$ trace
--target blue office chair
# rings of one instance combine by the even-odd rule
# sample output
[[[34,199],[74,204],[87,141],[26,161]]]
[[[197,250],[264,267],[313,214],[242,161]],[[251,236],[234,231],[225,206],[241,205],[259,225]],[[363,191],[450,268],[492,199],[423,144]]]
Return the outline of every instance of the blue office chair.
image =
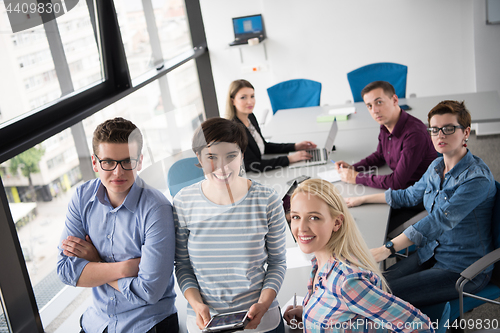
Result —
[[[175,162],[169,169],[167,178],[169,190],[172,197],[173,197],[183,188],[187,186],[195,183],[204,179],[204,174],[202,169],[197,167],[198,160],[195,156],[190,158],[185,158]]]
[[[435,333],[445,333],[447,329],[446,324],[451,324],[449,319],[450,319],[450,302],[442,303],[419,309],[427,315],[430,319],[432,323],[437,323],[438,325],[437,329],[435,329]]]
[[[279,83],[267,89],[268,95],[269,97],[274,115],[278,110],[285,109],[315,106],[319,106],[322,86],[320,82],[304,79],[293,79],[295,80],[290,80]]]
[[[493,211],[492,226],[492,232],[494,243],[496,250],[490,252],[461,272],[461,276],[457,281],[456,288],[459,293],[459,298],[454,300],[450,301],[450,324],[457,318],[464,318],[463,314],[487,302],[500,305],[500,302],[493,301],[500,296],[500,182],[495,182],[497,190]],[[470,294],[463,291],[464,286],[481,272],[493,264],[495,264],[491,280],[485,288],[476,294]],[[427,306],[420,309],[425,313]]]
[[[465,270],[461,272],[461,276],[457,281],[456,288],[459,293],[458,306],[458,315],[462,320],[464,313],[486,302],[500,305],[500,302],[493,301],[500,296],[500,183],[496,181],[495,183],[497,191],[493,210],[492,225],[492,233],[495,249],[471,265]],[[467,283],[492,264],[495,265],[490,282],[485,289],[476,294],[465,293],[463,290]],[[457,314],[452,312],[453,319],[458,318]],[[457,311],[456,307],[453,310]]]
[[[352,93],[354,102],[359,102],[363,101],[361,94],[362,89],[368,84],[374,81],[387,81],[393,85],[397,96],[400,98],[405,98],[406,94],[407,72],[407,66],[394,63],[374,63],[359,68],[348,73],[347,76]]]

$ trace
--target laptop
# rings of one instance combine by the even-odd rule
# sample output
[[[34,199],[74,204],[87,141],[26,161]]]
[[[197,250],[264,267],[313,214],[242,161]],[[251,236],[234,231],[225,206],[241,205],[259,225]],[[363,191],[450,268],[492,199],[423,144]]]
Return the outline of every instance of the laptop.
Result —
[[[261,13],[256,15],[253,15],[241,17],[237,17],[232,19],[233,23],[233,27],[235,38],[235,40],[228,45],[232,46],[237,45],[247,44],[249,39],[255,38],[259,38],[259,42],[265,39],[265,33],[264,26]]]
[[[295,168],[311,166],[315,165],[326,164],[329,159],[329,154],[334,148],[334,142],[336,135],[338,131],[337,120],[333,120],[324,148],[319,148],[308,150],[306,151],[312,155],[312,158],[309,160],[302,161],[295,163],[289,165],[289,168]]]

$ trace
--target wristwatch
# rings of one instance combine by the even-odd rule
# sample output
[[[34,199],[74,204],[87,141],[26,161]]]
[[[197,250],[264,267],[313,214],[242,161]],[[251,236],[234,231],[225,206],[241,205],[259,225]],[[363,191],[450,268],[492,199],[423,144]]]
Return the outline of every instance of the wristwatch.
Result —
[[[388,241],[385,245],[385,247],[389,249],[391,251],[391,255],[394,255],[396,252],[394,248],[394,245],[392,241]]]

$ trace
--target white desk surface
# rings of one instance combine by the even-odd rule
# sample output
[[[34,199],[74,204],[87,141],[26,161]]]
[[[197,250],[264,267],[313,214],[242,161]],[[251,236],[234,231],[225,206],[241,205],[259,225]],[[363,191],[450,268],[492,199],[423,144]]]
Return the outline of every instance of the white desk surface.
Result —
[[[322,113],[324,106],[314,108],[307,108],[307,117],[303,117],[304,109],[295,109],[279,111],[265,128],[272,134],[269,141],[276,142],[299,142],[303,140],[310,140],[322,147],[326,140],[331,123],[316,123],[316,115]],[[375,151],[378,143],[379,126],[370,116],[364,105],[362,105],[368,117],[356,118],[362,122],[366,122],[366,126],[359,128],[351,123],[356,115],[352,115],[348,121],[338,122],[339,130],[335,139],[336,150],[330,153],[330,158],[335,161],[344,160],[351,165]],[[350,210],[369,248],[380,246],[384,240],[389,208],[387,204],[373,204],[352,208]],[[287,181],[301,175],[306,175],[315,178],[318,172],[329,170],[335,168],[331,161],[325,165],[297,168],[285,168],[268,171],[264,173],[247,173],[248,177],[275,189],[282,196],[288,188]],[[295,262],[290,262],[281,290],[277,297],[280,305],[284,306],[296,292],[298,296],[305,296],[307,289],[307,283],[311,270],[310,266],[295,267]],[[347,184],[343,182],[335,182],[334,184],[343,197],[356,196],[383,192],[383,190],[366,187],[362,185]],[[287,245],[288,251],[296,251],[296,246],[289,230],[287,230]],[[286,131],[282,126],[274,127],[275,123],[284,121],[288,124]],[[379,169],[379,173],[384,174],[391,172],[387,166]],[[294,332],[291,328],[285,325],[285,332]],[[282,112],[283,119],[275,118]],[[297,113],[295,115],[287,114],[287,112]],[[314,130],[310,130],[307,126],[312,126]],[[303,264],[305,258],[299,258]],[[295,128],[292,132],[287,129]]]
[[[271,121],[262,128],[263,134],[266,139],[272,137],[275,133],[284,134],[329,132],[330,122],[317,122],[316,117],[321,114],[326,113],[332,109],[350,107],[354,106],[356,109],[356,113],[349,116],[349,120],[338,122],[339,132],[352,130],[381,127],[372,118],[363,102],[358,102],[353,104],[349,104],[332,106],[327,105],[323,106],[280,110],[273,116]],[[407,98],[398,100],[400,105],[405,104],[409,105],[413,109],[407,112],[427,124],[427,114],[438,102],[445,100],[456,100],[460,101],[464,100],[471,114],[473,124],[480,123],[500,122],[500,98],[498,92],[493,91],[489,92],[484,92],[457,94],[423,97]],[[304,140],[311,140],[307,138]]]

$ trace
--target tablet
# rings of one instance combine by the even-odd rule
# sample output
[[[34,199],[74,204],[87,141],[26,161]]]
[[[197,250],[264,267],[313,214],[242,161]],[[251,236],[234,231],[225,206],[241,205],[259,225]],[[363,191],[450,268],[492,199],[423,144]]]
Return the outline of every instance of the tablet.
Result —
[[[250,320],[248,317],[248,310],[243,310],[245,311],[240,311],[221,314],[218,314],[212,317],[210,321],[202,331],[204,333],[220,332],[240,330],[244,330],[245,326]]]

